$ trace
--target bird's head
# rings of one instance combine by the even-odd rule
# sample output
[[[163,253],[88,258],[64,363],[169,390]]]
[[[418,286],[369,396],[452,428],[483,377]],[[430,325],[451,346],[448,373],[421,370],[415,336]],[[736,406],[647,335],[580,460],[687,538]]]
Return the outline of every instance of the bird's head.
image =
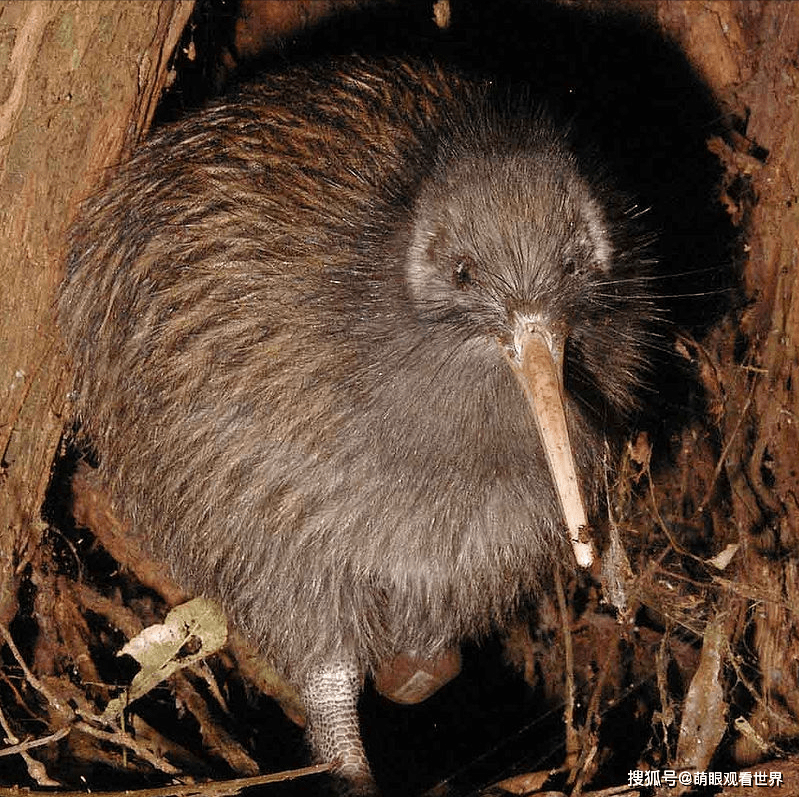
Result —
[[[502,351],[532,409],[579,562],[590,563],[589,545],[579,530],[587,524],[569,441],[564,402],[573,402],[599,419],[610,411],[625,413],[635,406],[652,345],[655,313],[646,289],[641,240],[630,234],[626,218],[599,188],[582,176],[577,161],[550,127],[532,129],[521,143],[499,144],[490,139],[459,143],[445,149],[416,197],[405,275],[416,310],[425,323],[458,327],[464,335],[489,340]]]

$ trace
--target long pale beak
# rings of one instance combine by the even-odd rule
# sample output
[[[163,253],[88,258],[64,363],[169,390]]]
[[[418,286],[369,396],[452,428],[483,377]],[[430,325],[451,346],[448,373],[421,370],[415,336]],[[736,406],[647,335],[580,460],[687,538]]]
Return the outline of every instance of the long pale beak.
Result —
[[[594,549],[588,534],[587,516],[581,493],[567,427],[562,396],[562,352],[548,342],[543,333],[532,324],[520,324],[514,340],[516,357],[509,357],[510,364],[525,393],[533,414],[559,500],[563,516],[577,563],[586,568],[591,566],[594,560]]]

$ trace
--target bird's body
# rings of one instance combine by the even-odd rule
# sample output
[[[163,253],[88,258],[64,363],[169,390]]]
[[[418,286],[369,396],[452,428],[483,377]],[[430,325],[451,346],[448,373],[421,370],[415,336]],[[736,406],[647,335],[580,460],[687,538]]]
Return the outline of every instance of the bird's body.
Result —
[[[640,254],[619,207],[584,175],[553,124],[433,65],[353,59],[345,63],[294,68],[155,135],[86,207],[76,231],[58,316],[77,368],[76,405],[84,430],[100,455],[101,472],[122,512],[186,587],[219,598],[232,619],[313,703],[340,675],[357,698],[357,676],[403,653],[434,656],[507,620],[520,601],[537,590],[547,569],[570,556],[559,498],[529,403],[512,368],[519,325],[545,326],[563,377],[564,410],[582,494],[591,509],[602,464],[601,412],[629,409],[643,372],[652,335],[652,310],[641,277]],[[310,733],[318,755],[341,754],[324,723]]]

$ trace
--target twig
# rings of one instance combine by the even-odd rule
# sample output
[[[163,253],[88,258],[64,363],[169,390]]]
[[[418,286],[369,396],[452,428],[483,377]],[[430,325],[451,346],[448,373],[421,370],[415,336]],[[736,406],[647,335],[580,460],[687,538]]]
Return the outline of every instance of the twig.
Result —
[[[32,779],[42,786],[57,786],[62,785],[57,781],[53,780],[48,774],[43,764],[30,756],[24,749],[18,752],[25,764],[29,774]],[[8,740],[13,743],[17,743],[17,738],[13,732],[10,725],[0,707],[0,723]]]
[[[92,792],[92,797],[225,797],[237,794],[246,788],[291,780],[329,771],[333,766],[328,763],[270,774],[224,781],[217,781],[192,784],[180,784],[148,789],[98,792]],[[24,792],[25,797],[87,797],[86,791],[55,792],[29,791]],[[22,791],[16,787],[0,789],[0,797],[21,797]]]
[[[671,533],[661,515],[657,506],[657,501],[652,480],[650,477],[649,482],[649,489],[652,509],[656,522],[667,538],[673,549],[679,554],[690,558],[699,563],[706,564],[705,560],[690,552],[678,543]]]
[[[719,476],[725,465],[727,456],[741,426],[752,401],[755,388],[757,384],[757,378],[753,378],[751,384],[747,397],[741,410],[731,433],[725,444],[723,449],[718,459],[714,472],[707,489],[705,495],[695,511],[693,517],[695,517],[703,513],[710,500],[712,492]]]
[[[619,785],[587,793],[585,793],[583,797],[637,797],[641,794],[637,789],[633,788],[628,785]]]
[[[593,778],[593,774],[589,775],[589,769],[598,752],[598,729],[601,724],[602,716],[600,705],[602,693],[609,671],[610,661],[615,652],[612,646],[608,651],[599,672],[599,676],[590,699],[584,725],[584,738],[586,742],[583,746],[582,755],[579,765],[579,773],[570,797],[580,797],[583,793],[583,787],[588,776]],[[590,741],[590,747],[585,746]]]
[[[568,783],[574,783],[577,776],[576,768],[579,750],[579,737],[574,724],[574,708],[576,697],[576,690],[574,680],[574,661],[572,641],[569,617],[561,576],[556,570],[555,577],[555,583],[557,600],[562,622],[566,671],[566,696],[564,710],[564,718],[566,737],[566,754],[565,765],[571,770],[568,779]]]
[[[656,656],[656,677],[661,707],[660,712],[660,723],[663,735],[663,743],[666,753],[670,755],[669,730],[674,722],[674,710],[669,698],[668,687],[667,658],[668,644],[671,637],[671,625],[669,621],[662,635]]]
[[[27,681],[35,689],[40,692],[50,705],[56,708],[60,711],[66,710],[72,712],[31,672],[9,632],[1,623],[0,625],[0,633],[23,672]]]
[[[71,729],[71,725],[60,729],[50,735],[14,744],[8,747],[0,749],[0,757],[21,753],[27,750],[46,745],[59,740],[67,735]],[[9,733],[3,721],[4,730]]]
[[[179,775],[179,770],[160,756],[156,755],[152,750],[134,740],[129,734],[122,730],[105,731],[94,727],[89,723],[81,721],[75,724],[74,728],[96,738],[120,746],[123,750],[128,749],[144,761],[148,763],[156,769],[170,775]]]

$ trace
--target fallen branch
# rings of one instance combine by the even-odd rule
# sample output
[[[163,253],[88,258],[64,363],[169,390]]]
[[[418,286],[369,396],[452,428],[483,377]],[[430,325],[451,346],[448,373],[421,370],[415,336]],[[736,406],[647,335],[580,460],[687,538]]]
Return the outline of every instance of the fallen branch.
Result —
[[[238,794],[244,789],[257,786],[286,781],[329,771],[333,765],[328,763],[270,774],[222,781],[216,781],[188,784],[182,784],[136,790],[92,792],[92,797],[227,797]],[[86,797],[86,791],[55,792],[51,791],[31,791],[14,787],[10,788],[0,788],[0,797]]]

